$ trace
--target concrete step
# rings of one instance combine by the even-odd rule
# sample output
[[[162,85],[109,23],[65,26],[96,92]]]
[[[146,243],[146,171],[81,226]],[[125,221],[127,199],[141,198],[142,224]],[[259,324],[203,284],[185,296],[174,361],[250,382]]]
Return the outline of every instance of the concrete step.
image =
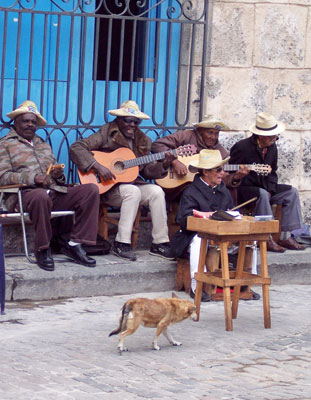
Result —
[[[128,262],[111,254],[103,256],[96,256],[97,264],[96,268],[88,268],[69,262],[57,262],[54,272],[49,272],[39,269],[37,265],[28,263],[25,257],[7,257],[5,261],[7,286],[6,293],[6,301],[31,300],[49,300],[62,298],[128,294],[147,292],[160,292],[174,289],[177,264],[159,257],[152,256],[145,250],[139,250],[137,262]],[[311,284],[311,247],[303,251],[287,251],[282,254],[268,252],[269,273],[272,279],[272,285],[295,284]]]

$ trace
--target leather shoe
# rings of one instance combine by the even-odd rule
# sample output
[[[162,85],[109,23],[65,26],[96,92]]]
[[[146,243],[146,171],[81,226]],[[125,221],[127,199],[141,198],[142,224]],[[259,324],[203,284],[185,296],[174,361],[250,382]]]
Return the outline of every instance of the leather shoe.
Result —
[[[76,245],[74,246],[70,246],[67,242],[66,245],[60,251],[68,257],[74,260],[74,262],[88,267],[95,267],[96,265],[96,260],[88,256],[87,255],[81,244]]]
[[[294,238],[290,236],[288,239],[284,240],[279,240],[279,242],[278,243],[283,247],[287,249],[294,250],[305,250],[307,246],[305,245],[299,244]]]
[[[53,257],[52,257],[50,248],[46,249],[40,250],[35,251],[35,256],[37,263],[37,264],[39,267],[40,268],[47,271],[54,271],[54,262]]]
[[[202,291],[201,302],[207,302],[211,301],[211,297],[210,294],[206,293],[207,292]],[[195,297],[195,291],[194,293],[192,289],[190,289],[190,297],[194,299]]]
[[[286,250],[287,249],[278,244],[271,238],[267,243],[267,250],[273,252],[275,252],[284,253]]]

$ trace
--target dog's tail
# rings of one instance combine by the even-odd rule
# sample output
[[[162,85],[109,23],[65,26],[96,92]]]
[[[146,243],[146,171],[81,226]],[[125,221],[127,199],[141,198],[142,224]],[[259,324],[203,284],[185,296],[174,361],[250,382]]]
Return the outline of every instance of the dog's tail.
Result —
[[[112,331],[109,335],[109,337],[113,335],[119,334],[120,332],[125,330],[128,316],[132,308],[128,306],[127,302],[123,305],[122,310],[122,312],[120,318],[119,327]]]

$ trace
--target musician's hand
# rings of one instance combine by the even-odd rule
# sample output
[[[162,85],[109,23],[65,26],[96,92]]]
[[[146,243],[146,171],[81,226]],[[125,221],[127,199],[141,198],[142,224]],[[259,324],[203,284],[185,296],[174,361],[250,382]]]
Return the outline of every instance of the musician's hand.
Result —
[[[53,170],[53,167],[50,173],[50,176],[54,179],[56,180],[60,178],[64,175],[64,169],[62,168],[54,168]]]
[[[239,181],[245,177],[245,176],[249,174],[250,170],[246,165],[240,165],[240,167],[238,171],[233,174],[233,180],[235,181]]]
[[[111,179],[116,179],[116,177],[109,169],[97,162],[93,165],[93,168],[98,175],[103,178],[104,181],[113,180]]]
[[[172,153],[168,151],[166,152],[165,153],[165,158],[163,162],[163,166],[166,168],[167,168],[171,165],[173,161],[177,159],[177,157]]]
[[[37,174],[34,179],[36,185],[44,188],[48,188],[51,185],[55,183],[50,175],[42,174]]]
[[[172,162],[172,166],[175,173],[179,176],[184,176],[188,173],[188,169],[187,166],[180,161],[179,160],[175,160]]]
[[[203,212],[198,210],[193,209],[193,216],[196,217],[205,219],[209,219],[210,218],[213,213],[214,215],[214,211],[207,212]]]

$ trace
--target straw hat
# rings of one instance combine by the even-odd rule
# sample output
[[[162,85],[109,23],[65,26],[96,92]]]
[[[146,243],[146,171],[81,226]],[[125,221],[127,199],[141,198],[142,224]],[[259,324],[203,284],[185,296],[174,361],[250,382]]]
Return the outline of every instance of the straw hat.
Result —
[[[227,159],[222,159],[221,154],[219,150],[214,150],[204,149],[200,151],[200,153],[196,155],[198,157],[197,158],[193,160],[188,164],[191,166],[198,169],[211,169],[219,167],[227,163],[230,158],[230,157],[225,158]]]
[[[280,121],[276,120],[276,118],[270,114],[265,112],[262,112],[256,115],[256,122],[249,127],[249,131],[258,135],[265,136],[273,136],[282,133],[286,129],[284,123]]]
[[[150,119],[150,117],[146,114],[140,111],[138,106],[135,102],[131,100],[128,100],[121,104],[121,105],[119,109],[108,110],[111,115],[125,117],[130,116],[141,119]]]
[[[37,119],[37,125],[41,126],[46,125],[47,122],[42,116],[38,110],[36,104],[29,100],[26,100],[19,106],[14,110],[11,112],[6,114],[11,120],[15,120],[17,116],[27,113],[32,113],[36,115]]]
[[[201,127],[202,128],[209,128],[221,130],[229,130],[228,126],[224,124],[218,116],[212,115],[209,115],[205,116],[203,121],[197,123],[193,123],[193,125],[197,128]]]

